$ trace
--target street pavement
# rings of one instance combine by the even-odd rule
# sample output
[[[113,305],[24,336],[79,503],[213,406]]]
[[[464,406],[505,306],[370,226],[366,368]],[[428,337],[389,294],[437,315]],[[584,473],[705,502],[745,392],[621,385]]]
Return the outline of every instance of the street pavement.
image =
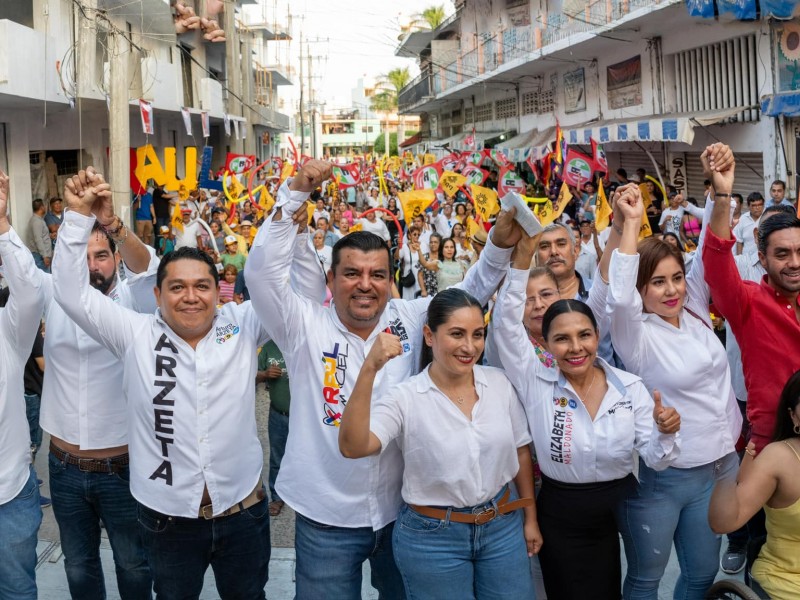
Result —
[[[270,579],[265,589],[268,600],[291,600],[294,596],[294,513],[287,505],[278,517],[272,518],[271,527],[272,554],[270,565]],[[51,508],[45,508],[43,522],[39,533],[37,579],[40,600],[67,600],[69,595],[64,566],[64,561],[59,542],[59,533]],[[264,453],[264,467],[263,476],[265,483],[268,477],[269,449],[267,438],[269,406],[269,394],[260,385],[256,402],[256,414],[258,429]],[[104,530],[100,553],[106,582],[108,600],[119,600],[111,548]],[[672,598],[673,590],[679,574],[677,560],[673,549],[668,567],[659,589],[659,600],[668,600]],[[47,468],[47,452],[42,450],[37,457],[35,465],[39,477],[45,481],[41,489],[42,495],[49,496],[49,488]],[[207,571],[201,600],[219,600],[212,571]],[[377,600],[377,591],[370,585],[369,566],[367,562],[363,569],[362,599],[367,600]],[[49,437],[46,433],[42,448],[49,448]],[[720,571],[717,579],[730,577]],[[722,548],[723,552],[727,541],[723,539]],[[734,578],[742,580],[742,574]],[[623,555],[623,573],[625,563]]]

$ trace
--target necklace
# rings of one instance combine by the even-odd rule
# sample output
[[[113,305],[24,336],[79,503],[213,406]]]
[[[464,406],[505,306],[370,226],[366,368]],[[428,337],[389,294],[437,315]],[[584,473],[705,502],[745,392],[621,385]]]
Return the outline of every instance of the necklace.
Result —
[[[593,376],[589,386],[588,387],[584,393],[583,396],[588,397],[590,390],[591,390],[596,378],[597,371],[595,368],[593,371]],[[579,399],[580,397],[582,402],[583,402],[583,398],[579,394]]]

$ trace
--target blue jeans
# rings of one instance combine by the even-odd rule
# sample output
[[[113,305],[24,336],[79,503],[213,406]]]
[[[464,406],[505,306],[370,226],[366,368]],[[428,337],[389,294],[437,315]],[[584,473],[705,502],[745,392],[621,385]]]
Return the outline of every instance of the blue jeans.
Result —
[[[275,485],[284,453],[287,441],[289,428],[289,417],[272,409],[269,411],[268,428],[268,434],[270,451],[269,464],[269,478],[268,476],[270,495],[272,501],[277,501],[281,499],[276,490]]]
[[[41,399],[39,395],[35,394],[24,394],[26,405],[26,415],[29,426],[31,442],[34,457],[41,445],[42,441],[43,431],[39,424]]]
[[[210,565],[214,573],[217,590],[221,599],[264,600],[271,551],[268,503],[266,498],[251,507],[229,516],[212,519],[175,517],[162,514],[139,504],[139,522],[154,580],[158,600],[184,600],[197,599],[202,591],[205,573]]]
[[[392,551],[392,523],[375,532],[371,527],[346,528],[327,525],[314,521],[296,512],[295,537],[296,561],[296,600],[317,600],[325,598],[340,600],[361,600],[362,565],[365,560],[370,560],[372,586],[378,590],[380,600],[403,600],[405,596],[403,585]]]
[[[50,268],[45,265],[44,260],[41,254],[37,252],[32,252],[32,256],[33,256],[36,267],[45,272],[50,274]]]
[[[530,600],[535,598],[529,560],[523,532],[523,514],[521,510],[498,516],[482,526],[429,518],[421,515],[406,505],[400,512],[395,528],[393,538],[395,557],[409,599],[426,598],[457,598],[461,600]],[[492,502],[473,508],[478,512],[485,510],[499,499],[502,492]],[[472,508],[453,509],[453,512],[473,512]]]
[[[31,466],[28,480],[21,492],[13,499],[0,506],[0,561],[0,597],[4,600],[37,600],[37,588],[35,579],[37,536],[42,519],[42,512],[39,502],[39,493],[35,472]]]
[[[716,479],[731,476],[738,468],[738,456],[733,452],[718,460],[698,467],[682,469],[670,467],[658,473],[648,467],[640,460],[638,488],[621,507],[620,524],[628,566],[623,590],[625,600],[657,600],[659,583],[664,573],[674,541],[681,572],[675,587],[674,600],[702,600],[718,572],[721,537],[712,531],[708,523],[709,502]]]
[[[136,505],[129,488],[129,469],[116,474],[84,472],[77,466],[60,461],[50,452],[48,459],[53,511],[59,528],[67,578],[71,596],[83,600],[105,599],[106,595],[104,579],[99,550],[101,538],[100,519],[104,523],[113,552],[119,593],[123,600],[151,599],[152,579],[145,555],[137,522]]]

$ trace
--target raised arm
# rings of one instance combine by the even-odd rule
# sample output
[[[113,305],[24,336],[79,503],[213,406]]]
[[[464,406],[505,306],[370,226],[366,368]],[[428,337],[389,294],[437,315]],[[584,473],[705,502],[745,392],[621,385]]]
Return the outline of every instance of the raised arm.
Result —
[[[339,431],[339,450],[344,457],[354,459],[378,454],[385,445],[399,434],[401,423],[394,403],[385,405],[376,424],[377,434],[371,430],[371,403],[374,381],[378,373],[389,360],[402,354],[403,350],[398,336],[386,333],[380,333],[375,341],[360,370],[346,409],[342,415]]]
[[[303,298],[293,291],[289,281],[298,226],[307,216],[305,205],[306,200],[315,187],[330,176],[331,167],[327,162],[312,160],[303,167],[295,178],[284,183],[278,191],[275,210],[260,229],[255,239],[245,267],[245,275],[253,306],[267,332],[286,355],[304,338],[303,329],[306,315],[314,310],[308,300]]]
[[[92,210],[93,202],[106,195],[110,196],[110,185],[103,183],[93,186],[91,172],[82,171],[66,182],[64,193],[64,199],[70,210],[65,213],[64,222],[59,232],[53,268],[53,286],[55,299],[71,319],[91,337],[106,347],[120,359],[135,337],[145,328],[149,318],[121,306],[105,295],[90,286],[86,257],[88,243],[95,220]]]
[[[639,233],[644,214],[644,207],[638,189],[632,188],[624,191],[617,200],[620,210],[625,216],[619,248],[612,252],[609,270],[608,303],[609,328],[613,345],[627,366],[635,372],[644,349],[642,301],[636,286],[639,265],[638,244]]]
[[[12,345],[16,349],[22,366],[28,360],[41,319],[44,305],[43,274],[36,266],[30,251],[11,227],[7,215],[7,208],[9,193],[9,177],[0,170],[0,254],[4,267],[4,277],[7,281],[10,293],[9,300],[4,309],[0,309],[0,335],[7,336]]]
[[[487,304],[496,291],[507,271],[513,250],[522,235],[522,231],[520,227],[514,220],[516,208],[509,211],[500,211],[495,225],[488,236],[487,243],[477,263],[467,271],[464,280],[455,286],[469,292],[483,305]]]

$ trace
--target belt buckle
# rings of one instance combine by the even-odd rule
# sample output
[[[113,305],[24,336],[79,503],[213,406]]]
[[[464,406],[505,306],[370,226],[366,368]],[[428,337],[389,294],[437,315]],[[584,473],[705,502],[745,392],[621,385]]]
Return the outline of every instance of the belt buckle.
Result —
[[[200,516],[206,520],[210,520],[214,518],[213,513],[213,504],[209,504],[200,507]]]
[[[480,512],[475,515],[475,524],[480,525],[486,524],[495,518],[499,514],[496,508],[492,506]]]
[[[90,468],[96,464],[96,459],[88,458],[78,458],[78,463],[77,465],[80,471],[85,472],[94,472],[97,470],[93,468]],[[91,466],[84,467],[84,463]]]

